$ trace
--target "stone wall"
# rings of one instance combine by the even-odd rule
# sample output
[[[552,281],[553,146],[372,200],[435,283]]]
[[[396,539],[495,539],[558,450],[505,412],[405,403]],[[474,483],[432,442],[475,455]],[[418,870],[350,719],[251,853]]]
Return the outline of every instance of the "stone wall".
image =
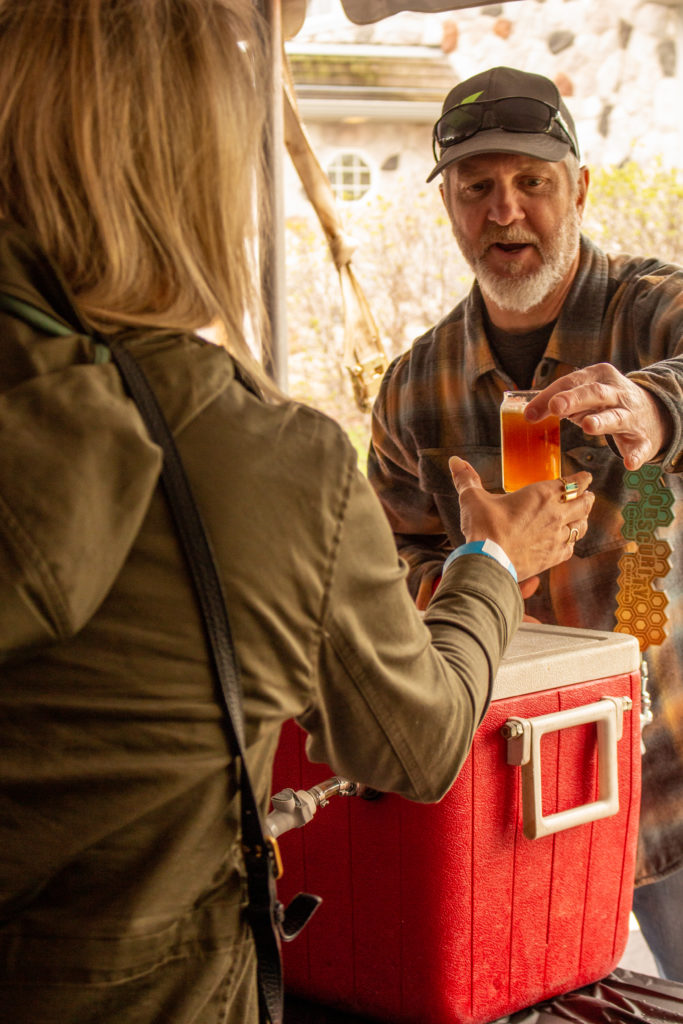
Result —
[[[683,166],[683,0],[515,0],[505,3],[441,14],[414,14],[406,12],[369,26],[355,26],[342,16],[334,23],[307,17],[296,41],[429,46],[440,59],[446,56],[452,68],[455,82],[488,67],[504,64],[542,73],[556,81],[576,121],[583,158],[590,165],[619,165],[632,159],[642,163],[657,157],[667,166]],[[329,142],[330,125],[324,132]]]

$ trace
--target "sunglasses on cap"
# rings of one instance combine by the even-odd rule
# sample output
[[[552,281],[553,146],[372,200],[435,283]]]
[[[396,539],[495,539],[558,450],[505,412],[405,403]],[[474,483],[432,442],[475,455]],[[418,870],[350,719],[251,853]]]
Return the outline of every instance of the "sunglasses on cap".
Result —
[[[474,101],[455,106],[446,111],[435,124],[433,131],[433,148],[434,158],[438,163],[437,144],[442,150],[462,142],[483,130],[498,129],[517,133],[548,134],[569,144],[573,153],[578,157],[578,149],[571,132],[559,110],[541,100],[524,97],[508,97],[487,101]]]

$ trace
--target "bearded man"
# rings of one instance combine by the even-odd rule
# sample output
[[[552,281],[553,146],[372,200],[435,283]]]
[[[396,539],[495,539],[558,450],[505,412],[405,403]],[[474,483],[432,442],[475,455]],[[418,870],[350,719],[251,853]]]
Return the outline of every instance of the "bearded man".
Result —
[[[580,232],[589,183],[588,169],[581,166],[574,122],[554,83],[541,76],[500,66],[458,84],[447,96],[433,135],[436,164],[428,180],[442,174],[440,189],[458,245],[476,275],[470,294],[389,366],[374,407],[368,473],[388,516],[402,557],[408,562],[410,591],[421,609],[429,603],[448,553],[462,543],[457,495],[453,495],[448,460],[456,454],[474,466],[487,490],[501,491],[500,406],[504,390],[533,389],[541,391],[527,409],[527,419],[541,419],[549,412],[561,417],[563,473],[589,470],[596,499],[587,535],[574,544],[572,558],[523,586],[527,615],[542,622],[605,630],[615,629],[621,558],[626,545],[622,509],[635,495],[624,476],[650,464],[658,466],[670,498],[681,498],[683,462],[683,269],[657,259],[605,254]],[[662,975],[683,982],[683,675],[683,540],[677,515],[664,531],[671,548],[670,569],[660,587],[666,590],[667,638],[645,650],[654,719],[644,732],[643,795],[634,910]]]

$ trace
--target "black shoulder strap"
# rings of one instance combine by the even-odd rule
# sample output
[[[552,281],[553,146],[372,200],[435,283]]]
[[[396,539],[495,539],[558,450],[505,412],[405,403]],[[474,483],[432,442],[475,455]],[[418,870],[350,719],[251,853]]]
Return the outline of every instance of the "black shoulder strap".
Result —
[[[109,342],[111,355],[152,437],[162,448],[164,456],[161,478],[202,613],[208,644],[226,712],[226,723],[233,751],[241,763],[240,788],[241,792],[242,843],[247,872],[249,904],[248,913],[257,951],[260,990],[271,1024],[282,1024],[283,986],[278,936],[273,916],[276,906],[273,865],[269,846],[265,840],[246,764],[244,723],[238,666],[218,572],[205,528],[192,494],[174,440],[147,380],[138,364],[123,346]]]

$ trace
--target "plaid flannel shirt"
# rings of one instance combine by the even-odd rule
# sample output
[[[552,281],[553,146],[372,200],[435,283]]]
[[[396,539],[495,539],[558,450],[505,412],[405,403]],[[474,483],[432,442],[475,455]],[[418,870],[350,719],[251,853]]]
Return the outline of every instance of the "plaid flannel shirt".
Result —
[[[481,294],[476,281],[469,295],[389,366],[374,407],[368,473],[389,518],[401,555],[409,565],[409,585],[414,598],[430,594],[447,554],[464,539],[460,530],[458,502],[448,467],[448,457],[457,454],[475,466],[486,489],[501,492],[499,409],[503,391],[520,386],[498,367],[484,331]],[[683,315],[683,269],[652,258],[607,255],[582,236],[580,262],[573,285],[534,375],[534,387],[541,388],[574,369],[607,361],[658,396],[670,412],[674,426],[671,442],[661,461],[664,479],[678,501],[683,494]],[[646,729],[638,881],[654,880],[683,865],[683,543],[679,503],[673,524],[658,534],[672,545],[671,570],[658,584],[667,594],[668,635],[662,645],[646,650],[654,720]],[[605,437],[588,436],[568,420],[561,423],[563,474],[589,470],[596,498],[586,536],[575,545],[573,558],[543,574],[538,590],[526,603],[526,612],[543,622],[604,630],[614,630],[619,559],[625,548],[621,510],[635,495],[624,484],[624,465]]]

